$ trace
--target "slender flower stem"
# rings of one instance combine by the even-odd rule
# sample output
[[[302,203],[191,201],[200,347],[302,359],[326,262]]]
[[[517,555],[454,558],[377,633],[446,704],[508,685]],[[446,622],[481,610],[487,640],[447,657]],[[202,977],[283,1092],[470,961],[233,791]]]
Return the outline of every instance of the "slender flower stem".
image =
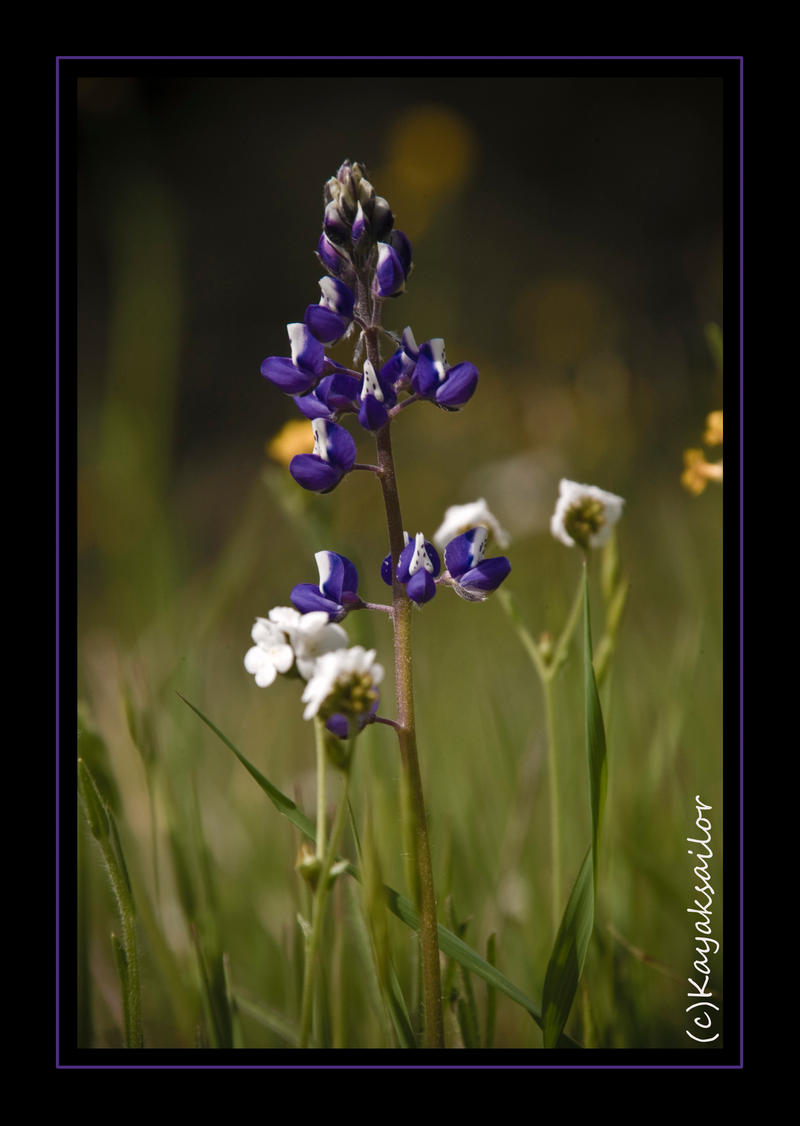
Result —
[[[388,413],[390,418],[394,418],[399,413],[408,406],[415,402],[420,401],[420,396],[414,393],[397,403]]]
[[[555,712],[553,695],[554,679],[552,675],[546,675],[542,680],[547,737],[548,765],[550,805],[552,913],[553,933],[557,933],[560,921],[561,864],[560,859],[560,811],[558,773],[558,756],[555,726]]]
[[[397,562],[404,547],[403,526],[390,434],[391,425],[388,421],[376,435],[377,454],[393,564],[393,613],[395,656],[395,679],[398,715],[397,732],[403,770],[403,789],[411,849],[416,868],[415,891],[420,917],[420,940],[425,1018],[425,1046],[444,1047],[442,1000],[435,891],[422,783],[416,740],[413,698],[413,674],[411,636],[411,603],[395,574]],[[381,366],[377,339],[378,325],[364,332],[368,357],[377,371]]]
[[[555,679],[566,658],[567,650],[578,623],[583,605],[583,578],[579,583],[567,621],[556,642],[549,651],[533,637],[518,615],[511,596],[508,592],[498,592],[499,599],[515,625],[518,635],[534,666],[542,686],[545,715],[549,783],[552,891],[551,895],[553,931],[557,933],[560,922],[561,860],[560,851],[560,802],[558,773],[559,757],[556,734],[554,692]]]
[[[326,774],[325,723],[317,715],[314,719],[316,746],[317,776],[317,806],[316,829],[316,858],[322,860],[325,854],[326,838]]]
[[[310,930],[306,937],[306,954],[301,1013],[299,1048],[307,1048],[310,1036],[313,1006],[314,987],[319,961],[319,955],[324,923],[324,914],[330,887],[329,876],[337,854],[348,809],[350,773],[349,767],[344,773],[344,785],[335,816],[328,845],[317,878],[312,907],[312,917]],[[354,738],[351,738],[348,750],[348,762],[352,755]]]
[[[380,475],[381,469],[377,466],[369,464],[356,463],[350,468],[353,470],[359,470],[368,471]]]
[[[393,616],[394,610],[393,606],[382,604],[366,602],[365,600],[362,608],[374,611],[383,611]]]

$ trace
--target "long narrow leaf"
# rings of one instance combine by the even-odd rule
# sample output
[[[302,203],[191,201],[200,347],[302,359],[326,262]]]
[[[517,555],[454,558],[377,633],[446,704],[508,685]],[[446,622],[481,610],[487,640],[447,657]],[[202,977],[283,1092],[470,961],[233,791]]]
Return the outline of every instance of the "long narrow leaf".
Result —
[[[540,1008],[500,972],[486,961],[470,947],[445,927],[438,925],[439,946],[442,953],[451,958],[526,1009],[539,1027],[544,1027]],[[282,814],[314,842],[316,838],[315,826],[291,800],[266,779],[200,710],[178,693],[180,697],[235,755]],[[383,886],[388,909],[415,932],[420,930],[420,920],[410,901],[390,887]],[[574,1049],[582,1046],[563,1033],[558,1040],[557,1047]],[[349,862],[345,870],[349,875],[360,882],[360,872]]]
[[[543,1028],[545,1048],[560,1046],[558,1042],[572,1006],[582,972],[594,924],[594,901],[591,853],[588,849],[565,909],[547,968],[543,990]]]
[[[544,1047],[553,1047],[558,1044],[571,1009],[583,969],[594,926],[599,854],[599,843],[607,784],[607,766],[605,732],[593,665],[588,585],[588,568],[584,567],[583,599],[584,619],[585,712],[586,747],[592,826],[592,842],[582,864],[564,912],[548,965],[543,990],[543,1017]]]

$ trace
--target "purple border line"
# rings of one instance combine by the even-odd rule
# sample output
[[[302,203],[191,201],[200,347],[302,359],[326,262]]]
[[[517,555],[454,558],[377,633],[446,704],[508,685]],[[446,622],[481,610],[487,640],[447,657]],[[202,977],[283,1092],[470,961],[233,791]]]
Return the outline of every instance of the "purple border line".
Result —
[[[745,928],[744,924],[745,914],[745,741],[745,679],[744,664],[745,642],[745,474],[744,470],[745,458],[745,291],[744,287],[745,267],[745,92],[744,61],[740,59],[739,64],[739,1060],[744,1060],[745,1042]]]
[[[60,195],[59,172],[60,144],[59,65],[56,59],[55,108],[55,337],[55,638],[56,642],[55,683],[55,755],[56,759],[55,820],[55,914],[56,936],[55,962],[56,1018],[56,1061],[58,1066],[60,1025],[60,911],[60,867],[59,862],[60,816],[59,802],[60,786],[60,562],[60,506],[59,483],[60,445],[60,291],[59,287],[60,255]]]

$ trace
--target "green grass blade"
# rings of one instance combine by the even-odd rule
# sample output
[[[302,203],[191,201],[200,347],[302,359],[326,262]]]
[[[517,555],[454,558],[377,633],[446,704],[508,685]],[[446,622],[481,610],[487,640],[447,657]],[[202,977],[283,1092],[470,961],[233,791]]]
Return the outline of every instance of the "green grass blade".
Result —
[[[232,997],[239,1009],[250,1016],[257,1022],[288,1043],[296,1047],[299,1041],[299,1034],[297,1028],[278,1011],[266,1005],[262,1002],[237,988],[232,993]]]
[[[545,1048],[557,1046],[576,994],[594,924],[594,902],[591,852],[589,848],[584,860],[566,906],[548,965],[543,990],[543,1022],[544,1044]]]
[[[487,1049],[493,1047],[496,1018],[496,990],[489,985],[487,992],[484,1038],[484,1044]],[[492,967],[496,967],[496,936],[492,932],[487,942],[487,951],[486,960]]]
[[[579,872],[563,915],[546,972],[543,994],[544,1040],[545,1047],[555,1047],[562,1033],[577,991],[594,925],[600,836],[607,784],[606,744],[603,720],[593,666],[587,567],[584,567],[583,605],[584,609],[585,719],[587,758],[592,824],[592,842]]]
[[[528,1011],[537,1025],[543,1029],[542,1010],[499,971],[449,930],[438,924],[439,945],[441,952],[457,961],[467,970],[473,973]],[[315,843],[316,837],[315,826],[298,808],[295,804],[263,776],[201,711],[178,693],[181,698],[236,756],[280,812]],[[392,888],[384,886],[387,906],[393,914],[413,930],[420,931],[419,917],[410,901]],[[580,1048],[577,1042],[562,1034],[557,1044],[558,1048]],[[360,872],[351,862],[345,869],[349,875],[361,882]]]
[[[316,837],[316,832],[314,824],[292,801],[271,783],[254,765],[250,763],[214,724],[197,708],[178,692],[177,694],[235,755],[269,798],[280,813],[287,817],[291,822],[315,843]]]
[[[142,1048],[143,1042],[138,949],[136,935],[136,914],[135,903],[121,844],[114,817],[87,765],[80,758],[77,763],[79,792],[89,827],[101,850],[106,870],[119,911],[122,929],[122,940],[112,936],[112,943],[122,985],[126,1048]]]

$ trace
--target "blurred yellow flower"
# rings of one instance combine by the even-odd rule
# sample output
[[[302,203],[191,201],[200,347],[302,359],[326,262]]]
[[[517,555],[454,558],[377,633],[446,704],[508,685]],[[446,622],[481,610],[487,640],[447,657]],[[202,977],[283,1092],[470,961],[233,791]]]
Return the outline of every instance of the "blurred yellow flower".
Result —
[[[707,417],[706,424],[706,429],[703,440],[706,445],[715,446],[723,444],[723,410],[712,411]]]
[[[291,420],[286,423],[278,433],[266,444],[266,452],[272,459],[286,466],[296,454],[312,453],[314,444],[314,436],[308,420]]]
[[[681,482],[684,487],[695,496],[700,495],[706,487],[708,481],[723,482],[723,465],[722,461],[715,463],[707,462],[703,451],[698,449],[684,450],[684,471],[681,477]]]

